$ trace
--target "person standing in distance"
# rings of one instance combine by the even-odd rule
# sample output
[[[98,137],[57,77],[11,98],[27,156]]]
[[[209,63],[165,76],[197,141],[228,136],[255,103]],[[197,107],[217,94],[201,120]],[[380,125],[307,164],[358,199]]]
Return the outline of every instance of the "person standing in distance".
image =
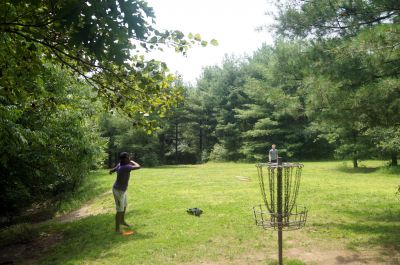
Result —
[[[272,144],[272,149],[270,149],[269,154],[269,162],[272,163],[277,163],[278,161],[278,150],[276,149],[276,145],[274,144]]]

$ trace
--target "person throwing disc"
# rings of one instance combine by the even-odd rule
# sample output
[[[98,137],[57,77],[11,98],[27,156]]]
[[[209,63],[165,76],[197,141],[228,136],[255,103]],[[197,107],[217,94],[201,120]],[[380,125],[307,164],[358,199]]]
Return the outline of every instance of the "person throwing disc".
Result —
[[[129,227],[131,226],[125,221],[125,216],[127,204],[127,196],[126,192],[127,190],[130,177],[130,171],[140,169],[140,165],[134,161],[130,159],[128,152],[122,152],[119,157],[120,161],[118,165],[109,171],[110,174],[117,172],[117,177],[114,183],[112,190],[114,197],[116,206],[115,227],[115,232],[123,234],[120,229],[120,225],[123,225]]]

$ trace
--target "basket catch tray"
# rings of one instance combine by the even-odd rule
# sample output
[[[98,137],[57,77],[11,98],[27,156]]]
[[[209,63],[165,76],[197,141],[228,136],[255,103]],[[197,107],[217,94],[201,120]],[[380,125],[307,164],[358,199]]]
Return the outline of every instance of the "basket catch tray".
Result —
[[[281,229],[287,231],[300,229],[304,227],[306,223],[308,211],[306,207],[302,206],[295,206],[291,213],[282,213],[282,222],[279,222],[279,213],[270,213],[267,208],[260,204],[253,207],[254,220],[256,225],[261,227],[264,229],[269,229],[278,230],[280,226]]]

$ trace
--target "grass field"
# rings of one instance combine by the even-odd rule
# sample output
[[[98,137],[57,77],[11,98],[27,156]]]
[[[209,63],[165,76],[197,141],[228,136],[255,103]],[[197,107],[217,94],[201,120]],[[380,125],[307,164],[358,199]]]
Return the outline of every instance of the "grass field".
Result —
[[[114,207],[112,193],[102,194],[110,190],[115,176],[109,176],[105,170],[93,173],[85,187],[77,196],[77,201],[64,204],[64,210],[78,207],[81,201],[94,197],[89,206],[95,215],[66,223],[52,222],[43,224],[39,229],[43,233],[62,235],[62,239],[48,249],[46,255],[39,260],[40,264],[269,264],[276,256],[276,232],[261,230],[254,225],[251,207],[262,202],[257,179],[257,172],[254,164],[218,163],[210,163],[204,165],[168,166],[141,170],[133,172],[128,193],[129,203],[127,215],[127,221],[133,224],[136,234],[127,238],[113,233]],[[400,202],[395,195],[396,189],[400,183],[400,175],[392,174],[379,167],[384,165],[379,161],[366,161],[361,164],[361,168],[355,170],[339,162],[308,162],[304,167],[298,202],[307,206],[309,210],[307,226],[302,230],[284,233],[284,253],[292,253],[288,264],[302,264],[302,256],[296,257],[293,253],[316,252],[322,253],[339,250],[361,252],[370,251],[380,258],[383,265],[388,260],[393,264],[400,264],[399,254],[400,248]],[[185,209],[191,207],[201,207],[205,213],[199,218],[186,214]],[[250,181],[240,181],[236,176],[250,177]],[[311,257],[307,264],[314,264]],[[346,258],[356,258],[343,256],[345,265]]]

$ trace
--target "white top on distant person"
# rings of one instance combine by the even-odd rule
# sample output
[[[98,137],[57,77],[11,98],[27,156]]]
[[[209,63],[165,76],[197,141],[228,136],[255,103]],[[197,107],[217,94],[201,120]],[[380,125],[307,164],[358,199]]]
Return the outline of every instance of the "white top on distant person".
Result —
[[[273,143],[269,152],[269,162],[272,163],[277,163],[278,161],[278,150],[276,149],[276,145],[274,144]]]

